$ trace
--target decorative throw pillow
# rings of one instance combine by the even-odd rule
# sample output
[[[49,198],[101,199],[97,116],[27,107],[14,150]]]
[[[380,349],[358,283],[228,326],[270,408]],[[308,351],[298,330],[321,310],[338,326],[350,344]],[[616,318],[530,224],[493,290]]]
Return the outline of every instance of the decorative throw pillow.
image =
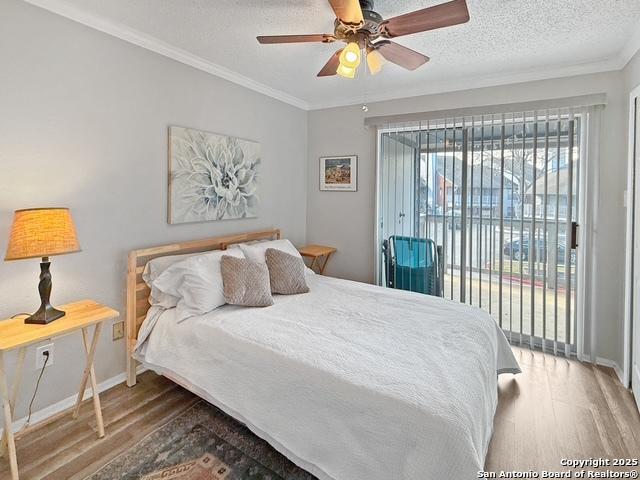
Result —
[[[268,269],[271,288],[272,293],[287,295],[305,293],[309,292],[309,288],[306,282],[305,275],[306,267],[302,258],[286,253],[280,249],[268,248],[265,253],[266,262]]]
[[[269,276],[269,271],[266,264],[252,262],[246,259],[223,255],[221,261],[221,269],[223,281],[224,297],[227,303],[235,305],[254,307],[263,307],[273,305],[273,299],[271,295]]]

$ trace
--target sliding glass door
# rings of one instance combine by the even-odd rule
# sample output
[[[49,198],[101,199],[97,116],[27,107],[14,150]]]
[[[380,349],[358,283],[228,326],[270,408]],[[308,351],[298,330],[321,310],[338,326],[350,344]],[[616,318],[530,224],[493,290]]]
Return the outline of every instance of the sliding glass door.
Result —
[[[378,247],[379,284],[438,295],[485,309],[496,318],[512,342],[539,345],[546,349],[569,352],[575,341],[575,313],[576,247],[574,243],[578,201],[578,171],[580,164],[581,117],[570,112],[531,112],[516,114],[478,116],[379,128],[378,161]]]

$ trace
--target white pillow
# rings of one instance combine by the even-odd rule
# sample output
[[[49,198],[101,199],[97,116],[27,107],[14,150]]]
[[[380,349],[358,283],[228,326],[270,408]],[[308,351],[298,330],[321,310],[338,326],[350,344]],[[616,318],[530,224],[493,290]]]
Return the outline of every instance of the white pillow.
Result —
[[[193,256],[170,266],[153,282],[154,287],[164,294],[179,298],[176,305],[176,318],[178,322],[194,316],[207,313],[225,304],[223,284],[221,269],[221,257],[224,255],[245,258],[241,250],[235,249],[234,250],[218,251]]]
[[[255,245],[259,243],[269,242],[272,240],[261,239],[263,240],[255,240],[247,242],[235,243],[226,246],[226,250],[239,249],[243,246],[251,245]]]
[[[153,283],[167,268],[176,263],[197,255],[202,255],[202,253],[193,253],[189,254],[184,254],[158,257],[151,260],[146,264],[142,276],[143,281],[147,284],[151,291],[149,298],[149,304],[156,305],[165,308],[171,308],[176,306],[179,298],[163,293],[156,288]]]
[[[244,254],[245,257],[249,260],[256,263],[266,263],[265,257],[267,249],[271,248],[276,249],[297,257],[301,258],[300,254],[290,241],[286,239],[282,239],[276,240],[262,242],[255,244],[240,244],[240,248]]]

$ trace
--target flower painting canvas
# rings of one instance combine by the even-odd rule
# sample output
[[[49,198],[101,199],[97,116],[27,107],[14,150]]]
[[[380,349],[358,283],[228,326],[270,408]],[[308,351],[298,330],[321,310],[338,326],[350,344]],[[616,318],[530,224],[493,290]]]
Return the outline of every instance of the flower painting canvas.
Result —
[[[170,224],[246,218],[257,217],[258,199],[257,189],[259,177],[258,171],[261,160],[259,143],[234,137],[185,128],[171,126],[169,130],[169,212],[168,219]]]

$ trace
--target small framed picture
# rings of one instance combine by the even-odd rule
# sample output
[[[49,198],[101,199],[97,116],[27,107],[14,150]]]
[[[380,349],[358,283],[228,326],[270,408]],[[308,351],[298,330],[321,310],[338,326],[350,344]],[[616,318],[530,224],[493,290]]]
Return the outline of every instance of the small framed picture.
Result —
[[[357,156],[352,156],[320,157],[320,191],[342,191],[353,192],[357,191]]]

